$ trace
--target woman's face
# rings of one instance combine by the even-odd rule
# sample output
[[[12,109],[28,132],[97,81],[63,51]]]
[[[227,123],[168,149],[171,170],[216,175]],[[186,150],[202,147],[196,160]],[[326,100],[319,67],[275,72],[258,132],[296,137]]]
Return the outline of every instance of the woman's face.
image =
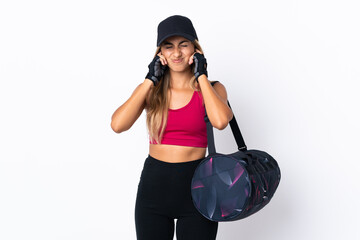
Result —
[[[163,41],[160,48],[161,54],[165,57],[167,64],[169,68],[175,71],[183,71],[190,67],[189,61],[191,56],[193,55],[195,51],[195,47],[193,43],[189,40],[183,37],[179,36],[172,36],[174,37],[170,37]]]

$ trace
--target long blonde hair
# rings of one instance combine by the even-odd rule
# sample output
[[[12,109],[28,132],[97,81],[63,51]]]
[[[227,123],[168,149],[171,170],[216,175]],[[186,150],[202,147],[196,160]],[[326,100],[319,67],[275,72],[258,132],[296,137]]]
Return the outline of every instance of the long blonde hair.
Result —
[[[168,67],[164,73],[157,85],[153,87],[149,97],[149,103],[146,107],[146,123],[149,133],[150,139],[153,143],[154,139],[158,143],[160,143],[167,123],[169,103],[168,95],[168,91],[170,88],[170,73]],[[195,77],[194,75],[189,82],[191,88],[196,91],[201,91],[195,84]],[[193,43],[195,47],[195,51],[197,49],[204,53],[198,41],[194,39]],[[156,50],[154,57],[160,52],[162,46],[158,46]],[[194,70],[194,64],[192,64],[191,69],[192,73]]]

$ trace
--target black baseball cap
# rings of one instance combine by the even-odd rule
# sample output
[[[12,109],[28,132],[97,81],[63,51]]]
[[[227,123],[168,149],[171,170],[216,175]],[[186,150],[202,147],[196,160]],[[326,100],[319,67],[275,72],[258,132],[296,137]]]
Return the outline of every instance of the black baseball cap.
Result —
[[[198,38],[196,32],[190,19],[184,16],[178,15],[174,15],[167,18],[159,23],[158,28],[157,46],[161,46],[159,45],[167,38],[175,35],[184,37],[190,40],[191,41],[198,40]]]

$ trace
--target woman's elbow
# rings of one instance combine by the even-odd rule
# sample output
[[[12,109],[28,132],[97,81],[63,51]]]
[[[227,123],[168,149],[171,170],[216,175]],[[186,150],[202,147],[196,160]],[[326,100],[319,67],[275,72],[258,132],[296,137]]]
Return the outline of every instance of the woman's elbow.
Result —
[[[112,122],[111,125],[111,129],[116,133],[121,133],[121,130],[114,126]]]
[[[215,126],[213,126],[219,130],[222,130],[226,128],[228,124],[228,122],[222,122],[224,123],[220,123]]]
[[[233,117],[233,115],[232,110],[227,116],[227,117],[222,120],[218,121],[216,124],[212,125],[219,130],[222,130],[226,128]]]
[[[115,125],[114,121],[111,121],[111,127],[114,132],[119,134],[120,133],[125,131],[129,129],[122,128],[119,126]]]
[[[222,130],[226,128],[228,124],[228,121],[220,121],[214,124],[212,124],[214,128],[219,129],[217,130]]]

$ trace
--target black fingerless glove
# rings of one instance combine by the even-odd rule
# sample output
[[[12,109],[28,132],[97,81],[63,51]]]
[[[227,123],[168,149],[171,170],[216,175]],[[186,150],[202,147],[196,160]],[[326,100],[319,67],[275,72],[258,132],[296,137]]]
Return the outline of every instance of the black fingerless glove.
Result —
[[[203,74],[205,74],[208,78],[207,68],[207,64],[206,59],[203,54],[197,53],[195,53],[193,57],[194,63],[195,63],[194,72],[195,78],[198,83],[198,78]]]
[[[160,57],[158,56],[156,56],[148,66],[149,70],[149,71],[145,77],[153,82],[154,86],[156,86],[160,80],[160,79],[163,75],[167,66],[161,64]]]

